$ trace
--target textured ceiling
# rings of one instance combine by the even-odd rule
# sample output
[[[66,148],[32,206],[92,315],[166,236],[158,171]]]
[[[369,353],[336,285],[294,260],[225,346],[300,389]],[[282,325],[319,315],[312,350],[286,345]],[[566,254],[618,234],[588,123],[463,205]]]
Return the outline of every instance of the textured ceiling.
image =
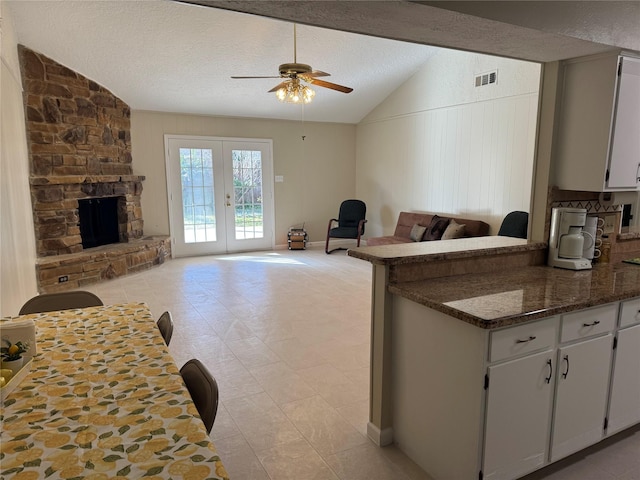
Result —
[[[410,76],[414,74],[437,49],[431,47],[306,26],[298,26],[297,60],[332,75],[325,80],[355,88],[353,93],[345,94],[317,87],[314,102],[304,107],[280,103],[269,91],[280,79],[231,80],[230,75],[278,75],[278,64],[293,62],[293,25],[286,22],[233,12],[168,1],[55,1],[9,1],[19,42],[100,83],[135,109],[210,115],[287,119],[317,121],[356,123]]]
[[[356,123],[421,67],[436,50],[433,45],[541,62],[558,60],[603,52],[616,47],[640,49],[640,34],[636,27],[640,18],[640,2],[522,1],[513,2],[461,1],[314,0],[187,0],[183,3],[166,0],[12,0],[5,2],[12,11],[19,42],[99,82],[135,109],[210,115],[234,116]],[[277,65],[293,61],[293,21],[298,23],[298,61],[332,74],[326,80],[355,88],[353,93],[347,95],[318,87],[314,103],[303,107],[281,104],[267,91],[277,84],[279,79],[231,80],[230,75],[277,75]]]

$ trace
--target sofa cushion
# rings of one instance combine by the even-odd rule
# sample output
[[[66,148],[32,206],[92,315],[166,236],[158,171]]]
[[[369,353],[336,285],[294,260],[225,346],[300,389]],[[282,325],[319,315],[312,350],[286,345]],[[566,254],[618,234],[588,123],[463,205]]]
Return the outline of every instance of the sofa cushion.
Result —
[[[423,241],[429,241],[440,240],[450,221],[450,218],[434,215],[431,222],[428,227],[423,237]]]
[[[391,245],[399,244],[414,243],[409,239],[404,237],[388,236],[383,236],[379,237],[371,237],[366,240],[366,246]]]
[[[409,238],[413,241],[415,242],[419,242],[423,240],[423,237],[428,227],[417,224],[414,224],[410,232]]]
[[[461,238],[465,236],[465,231],[466,225],[457,223],[455,219],[451,219],[449,224],[443,234],[440,240],[454,239]]]
[[[396,237],[401,237],[405,238],[407,242],[410,242],[410,233],[413,225],[417,224],[425,226],[429,226],[434,214],[410,212],[400,212],[393,236]]]
[[[485,236],[489,234],[489,224],[479,220],[463,219],[457,219],[457,221],[465,223],[465,237],[476,237]]]

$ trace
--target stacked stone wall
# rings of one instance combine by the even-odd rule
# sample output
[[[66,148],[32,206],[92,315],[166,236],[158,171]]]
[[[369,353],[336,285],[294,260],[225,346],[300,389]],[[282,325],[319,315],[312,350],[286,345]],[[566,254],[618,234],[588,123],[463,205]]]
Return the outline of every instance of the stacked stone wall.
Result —
[[[111,196],[120,197],[118,217],[120,242],[143,237],[143,224],[141,198],[143,176],[133,175],[132,165],[129,106],[102,86],[41,54],[20,45],[19,50],[23,84],[30,164],[30,181],[38,257],[75,253],[83,251],[79,225],[78,199]]]

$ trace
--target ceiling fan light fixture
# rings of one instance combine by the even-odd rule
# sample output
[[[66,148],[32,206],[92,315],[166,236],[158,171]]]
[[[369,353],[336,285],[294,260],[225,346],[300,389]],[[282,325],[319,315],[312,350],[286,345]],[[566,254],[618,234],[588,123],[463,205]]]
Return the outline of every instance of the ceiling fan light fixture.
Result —
[[[276,96],[280,102],[287,103],[299,104],[303,103],[306,104],[311,102],[315,95],[315,91],[304,85],[300,84],[300,82],[296,77],[284,83],[286,84],[276,90]]]

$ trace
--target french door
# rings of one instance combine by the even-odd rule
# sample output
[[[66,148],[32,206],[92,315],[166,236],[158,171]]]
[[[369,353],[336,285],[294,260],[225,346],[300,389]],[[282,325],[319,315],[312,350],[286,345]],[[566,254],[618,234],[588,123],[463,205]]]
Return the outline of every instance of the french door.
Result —
[[[273,223],[272,144],[270,140],[227,139],[174,135],[165,135],[166,158],[172,252],[175,257],[266,249],[273,248]]]

